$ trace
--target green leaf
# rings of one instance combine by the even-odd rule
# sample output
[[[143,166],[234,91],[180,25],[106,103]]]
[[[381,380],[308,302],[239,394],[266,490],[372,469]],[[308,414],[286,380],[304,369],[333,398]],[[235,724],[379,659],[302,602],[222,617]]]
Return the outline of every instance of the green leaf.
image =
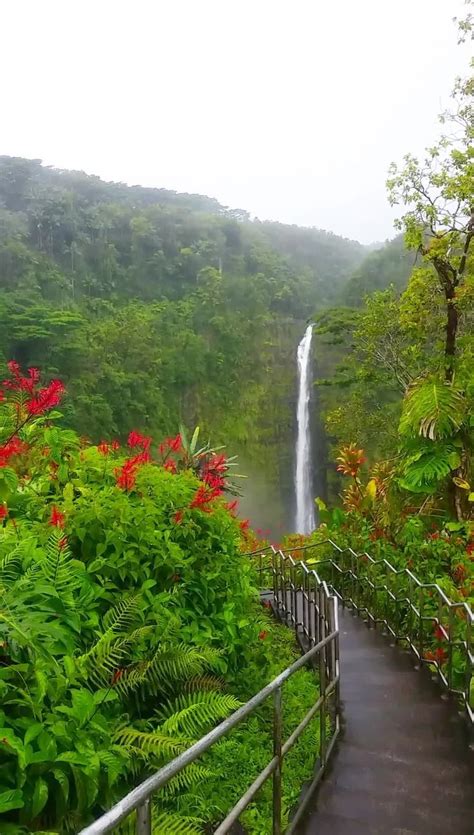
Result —
[[[463,393],[452,385],[444,382],[423,380],[415,382],[408,392],[405,398],[400,425],[401,434],[415,435],[417,434],[432,441],[438,439],[447,438],[458,432],[466,416],[467,403]]]
[[[65,803],[69,802],[68,801],[69,793],[69,781],[67,777],[61,769],[55,768],[52,772],[56,780],[59,784]]]
[[[24,741],[25,746],[30,742],[36,738],[43,730],[43,723],[32,723],[28,728],[25,734]]]
[[[20,789],[16,789],[0,793],[0,813],[4,813],[16,809],[23,808],[24,804],[23,793]]]
[[[36,781],[32,799],[31,812],[31,816],[33,819],[37,817],[44,807],[48,799],[48,794],[49,792],[47,783],[43,778],[39,777]]]

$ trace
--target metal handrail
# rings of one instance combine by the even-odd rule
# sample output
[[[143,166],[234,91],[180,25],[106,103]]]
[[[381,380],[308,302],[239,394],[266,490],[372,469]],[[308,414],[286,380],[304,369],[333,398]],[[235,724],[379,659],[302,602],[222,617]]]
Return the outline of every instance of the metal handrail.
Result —
[[[150,835],[152,827],[152,813],[151,802],[154,794],[185,768],[201,756],[273,695],[273,757],[227,815],[215,831],[214,835],[223,835],[228,832],[267,780],[273,776],[273,835],[282,835],[282,808],[281,775],[283,759],[315,716],[319,713],[320,743],[319,759],[315,763],[315,771],[312,782],[300,803],[286,831],[287,835],[293,832],[325,770],[340,730],[339,683],[340,679],[338,601],[325,582],[319,580],[315,571],[307,569],[307,576],[314,579],[306,598],[303,591],[295,591],[291,601],[287,599],[287,591],[282,591],[286,567],[295,562],[292,558],[272,548],[273,607],[282,620],[290,620],[306,650],[303,655],[230,716],[182,753],[134,789],[97,820],[82,830],[79,835],[102,835],[112,830],[136,811],[136,835]],[[319,696],[286,741],[282,741],[282,685],[296,672],[307,665],[313,667],[319,676]],[[327,719],[331,719],[331,737],[326,739]]]
[[[443,688],[460,699],[468,722],[474,729],[474,705],[471,692],[471,681],[474,676],[474,613],[466,602],[452,601],[437,583],[422,583],[409,568],[396,569],[387,559],[375,560],[368,552],[357,553],[350,547],[342,548],[329,538],[319,542],[289,548],[290,553],[303,552],[329,545],[338,553],[336,557],[318,558],[316,576],[321,584],[323,574],[330,574],[329,587],[343,603],[365,618],[369,626],[382,625],[392,637],[395,643],[405,644],[415,656],[419,666],[432,665]],[[269,571],[274,550],[272,545],[247,555],[258,558],[258,570],[262,578]],[[293,568],[293,576],[287,576],[288,589],[302,588],[309,567],[307,563],[294,558],[292,564],[301,566],[299,579]],[[437,632],[436,642],[430,641],[426,628],[429,623]],[[461,635],[455,635],[455,617],[459,620],[457,632]],[[436,643],[436,652],[432,653],[429,646]],[[458,681],[462,674],[463,682]]]

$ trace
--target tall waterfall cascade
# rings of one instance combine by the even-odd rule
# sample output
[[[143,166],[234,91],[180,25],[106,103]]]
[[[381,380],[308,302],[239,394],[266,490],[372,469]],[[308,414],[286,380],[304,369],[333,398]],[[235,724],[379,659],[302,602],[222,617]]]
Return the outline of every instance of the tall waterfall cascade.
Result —
[[[311,323],[307,328],[303,337],[298,346],[297,353],[298,385],[297,418],[296,458],[295,481],[296,507],[296,518],[295,529],[297,533],[307,534],[315,528],[315,518],[312,485],[311,434],[309,409],[311,389],[310,369],[311,363],[311,347],[313,327]]]

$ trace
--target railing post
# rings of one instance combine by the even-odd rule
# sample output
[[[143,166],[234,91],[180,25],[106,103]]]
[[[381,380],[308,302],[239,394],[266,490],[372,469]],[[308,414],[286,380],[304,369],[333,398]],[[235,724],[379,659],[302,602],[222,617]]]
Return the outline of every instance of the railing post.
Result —
[[[273,751],[274,755],[277,759],[277,764],[273,776],[273,835],[281,835],[281,818],[282,796],[282,691],[280,685],[274,694],[273,740]]]
[[[151,805],[149,797],[136,810],[136,835],[151,835]]]
[[[319,680],[320,692],[322,697],[322,701],[320,709],[320,758],[322,767],[324,767],[326,762],[326,648],[326,644],[319,652]],[[321,586],[319,591],[320,597],[319,603],[321,616],[319,619],[320,627],[319,642],[325,638],[324,598],[323,597],[324,591]]]
[[[419,663],[420,669],[422,666],[423,659],[424,653],[424,627],[425,595],[425,591],[421,586],[419,589],[419,639],[418,643],[419,659]]]
[[[454,626],[454,612],[451,606],[449,607],[448,624],[448,672],[447,676],[448,682],[448,689],[451,690],[453,689],[453,648]]]

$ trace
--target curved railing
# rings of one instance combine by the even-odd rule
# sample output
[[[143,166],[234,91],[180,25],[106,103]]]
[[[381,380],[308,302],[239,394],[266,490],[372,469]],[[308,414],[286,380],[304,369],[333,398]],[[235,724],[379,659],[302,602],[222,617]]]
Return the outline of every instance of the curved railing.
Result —
[[[269,778],[273,780],[273,800],[272,829],[273,835],[282,835],[282,765],[285,757],[312,720],[319,720],[319,757],[315,752],[314,774],[311,784],[305,792],[286,830],[287,835],[293,832],[326,768],[340,730],[338,601],[324,580],[320,580],[316,572],[299,561],[298,568],[304,570],[311,583],[309,594],[298,588],[290,600],[286,586],[287,571],[294,562],[293,558],[273,549],[270,586],[262,595],[263,600],[269,600],[276,614],[284,621],[290,620],[303,647],[304,654],[238,710],[190,747],[134,789],[96,821],[81,831],[80,835],[99,835],[114,831],[121,834],[121,822],[134,825],[137,835],[151,835],[153,815],[153,800],[157,792],[181,771],[200,757],[269,699],[273,698],[273,756],[215,831],[215,835],[223,835],[229,831]],[[286,740],[282,739],[282,714],[283,684],[305,665],[313,670],[318,684],[316,700],[298,725]],[[256,739],[256,746],[262,740]]]
[[[275,576],[273,566],[279,552],[270,546],[248,555],[256,560],[262,587],[274,582],[277,575],[278,592],[285,605],[301,591],[305,599],[311,594],[311,583],[321,584],[324,580],[344,604],[365,618],[369,626],[381,625],[392,637],[395,643],[408,647],[416,658],[419,665],[428,665],[435,669],[442,687],[459,699],[471,728],[474,726],[474,615],[468,603],[452,601],[437,583],[422,583],[409,568],[397,569],[385,559],[376,560],[366,552],[358,554],[351,548],[342,548],[330,538],[320,542],[289,549],[291,554],[304,553],[305,561],[290,557],[283,565],[283,570]],[[331,546],[336,556],[324,557],[317,556],[323,546]],[[313,562],[311,551],[316,555]]]

